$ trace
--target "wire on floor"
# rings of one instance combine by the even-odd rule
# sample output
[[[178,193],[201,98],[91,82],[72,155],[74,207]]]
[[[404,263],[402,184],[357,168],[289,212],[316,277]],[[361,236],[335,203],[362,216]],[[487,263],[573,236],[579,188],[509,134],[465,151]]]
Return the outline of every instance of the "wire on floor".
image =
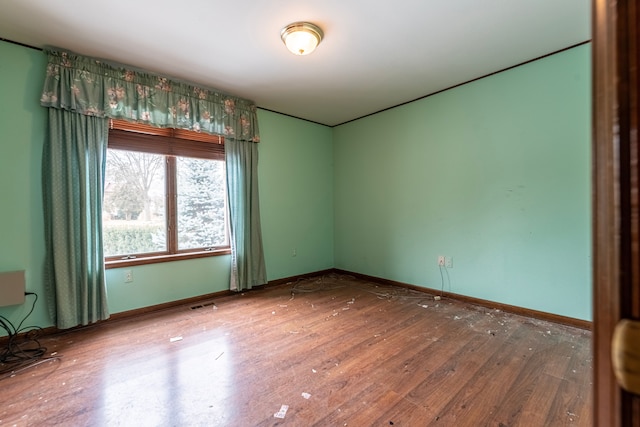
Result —
[[[43,328],[35,326],[23,326],[24,323],[33,312],[38,298],[37,294],[28,291],[25,295],[34,297],[31,309],[16,327],[5,317],[0,315],[0,327],[6,331],[7,335],[7,342],[6,347],[0,350],[0,379],[4,378],[4,374],[9,373],[14,373],[26,368],[26,365],[30,365],[41,360],[48,349],[41,345],[37,338],[38,334]]]

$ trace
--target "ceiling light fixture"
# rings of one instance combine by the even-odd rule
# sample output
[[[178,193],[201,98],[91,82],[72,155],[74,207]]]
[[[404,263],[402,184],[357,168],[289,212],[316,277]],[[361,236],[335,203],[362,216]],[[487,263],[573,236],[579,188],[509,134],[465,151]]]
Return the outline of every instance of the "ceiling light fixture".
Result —
[[[295,22],[284,27],[281,31],[281,38],[289,50],[296,55],[307,55],[314,51],[314,50],[321,41],[323,37],[323,31],[317,26],[311,23],[305,22]]]

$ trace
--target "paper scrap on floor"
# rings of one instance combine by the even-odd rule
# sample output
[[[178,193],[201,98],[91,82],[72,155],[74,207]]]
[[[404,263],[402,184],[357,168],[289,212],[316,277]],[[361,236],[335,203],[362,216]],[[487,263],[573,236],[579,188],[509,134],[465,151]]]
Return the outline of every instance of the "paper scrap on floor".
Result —
[[[289,407],[288,405],[282,405],[280,409],[277,413],[274,414],[274,417],[284,419],[286,415],[286,413]]]

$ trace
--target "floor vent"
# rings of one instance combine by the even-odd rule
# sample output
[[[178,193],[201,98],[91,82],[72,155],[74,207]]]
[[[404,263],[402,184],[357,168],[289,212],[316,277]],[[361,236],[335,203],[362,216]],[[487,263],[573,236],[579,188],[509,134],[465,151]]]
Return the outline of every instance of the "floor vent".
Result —
[[[217,309],[217,307],[213,301],[209,302],[208,302],[196,305],[190,307],[192,310],[196,310],[201,309],[208,307],[212,307],[213,309]]]

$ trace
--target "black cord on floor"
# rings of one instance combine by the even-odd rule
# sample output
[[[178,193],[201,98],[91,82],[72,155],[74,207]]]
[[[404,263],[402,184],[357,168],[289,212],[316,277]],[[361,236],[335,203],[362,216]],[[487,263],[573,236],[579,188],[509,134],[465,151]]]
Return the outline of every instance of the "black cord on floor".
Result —
[[[38,297],[36,293],[28,292],[24,295],[33,295],[34,299],[31,309],[16,327],[6,318],[0,315],[0,328],[4,329],[7,333],[7,343],[6,347],[0,350],[0,376],[8,372],[14,371],[26,364],[30,364],[42,358],[47,349],[41,345],[37,338],[38,333],[42,328],[35,326],[23,326],[24,323],[34,310]]]

